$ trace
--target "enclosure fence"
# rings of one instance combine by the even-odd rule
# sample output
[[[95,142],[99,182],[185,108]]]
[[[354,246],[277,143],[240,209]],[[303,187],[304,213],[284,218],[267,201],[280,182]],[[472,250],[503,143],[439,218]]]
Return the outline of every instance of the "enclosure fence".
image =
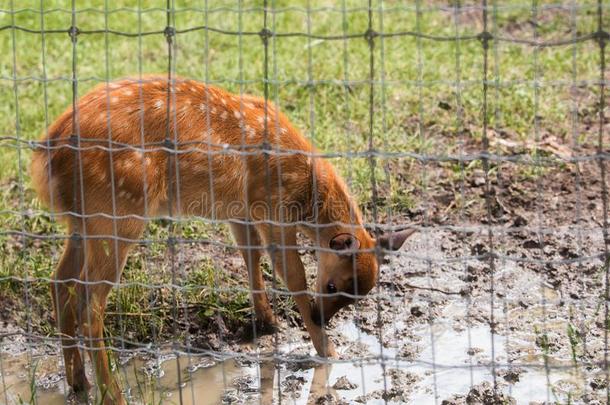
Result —
[[[106,339],[122,389],[130,401],[192,403],[304,403],[308,392],[334,401],[387,403],[426,400],[436,404],[450,397],[444,375],[457,372],[470,377],[450,389],[457,396],[473,398],[473,387],[488,380],[492,398],[499,403],[515,394],[519,403],[534,391],[521,391],[506,376],[507,371],[520,370],[520,380],[543,386],[540,401],[609,400],[608,333],[610,284],[608,234],[606,77],[607,3],[485,2],[479,4],[375,1],[350,7],[353,2],[294,5],[266,0],[247,7],[242,0],[212,9],[206,0],[201,5],[178,8],[174,0],[148,9],[141,0],[133,7],[84,8],[74,0],[65,8],[30,7],[11,0],[0,8],[0,34],[10,54],[4,54],[1,80],[11,92],[1,128],[10,128],[0,135],[1,154],[14,157],[15,172],[3,175],[0,240],[4,246],[0,286],[7,313],[0,334],[1,403],[17,403],[25,391],[11,380],[15,344],[20,344],[32,401],[36,402],[57,388],[66,402],[70,392],[60,367],[57,372],[62,382],[45,386],[35,365],[43,356],[61,359],[62,338],[51,321],[40,322],[41,298],[52,284],[70,282],[87,287],[103,284],[113,286],[117,309],[106,314],[119,324]],[[414,244],[394,253],[371,249],[379,257],[386,254],[377,285],[367,296],[341,292],[336,294],[368,301],[328,327],[330,339],[343,332],[350,338],[338,342],[339,358],[313,356],[308,340],[290,352],[286,343],[302,327],[289,299],[300,292],[288,291],[277,276],[288,270],[265,268],[266,290],[278,319],[288,322],[270,336],[270,346],[257,350],[260,337],[250,304],[231,315],[225,307],[232,297],[250,297],[247,285],[227,285],[217,273],[197,282],[189,278],[191,248],[204,247],[218,273],[227,267],[227,256],[238,258],[239,243],[223,240],[221,224],[262,225],[281,229],[295,222],[194,216],[207,229],[191,233],[188,223],[194,219],[168,203],[167,215],[125,215],[72,211],[63,213],[82,221],[92,218],[153,220],[155,229],[136,241],[115,234],[102,236],[116,243],[136,243],[138,255],[161,247],[163,252],[144,267],[153,273],[155,265],[166,259],[169,277],[158,283],[129,278],[122,281],[55,280],[51,276],[61,253],[60,243],[100,237],[79,231],[71,234],[51,225],[40,228],[58,215],[34,201],[27,169],[32,150],[54,151],[63,149],[73,151],[73,207],[79,207],[85,201],[81,152],[95,149],[107,152],[163,152],[167,158],[168,201],[180,201],[180,158],[184,153],[219,154],[245,159],[261,153],[264,158],[265,193],[269,208],[279,185],[273,183],[269,158],[304,154],[313,159],[345,163],[348,183],[364,184],[366,228],[373,234],[408,228],[417,228]],[[139,65],[131,80],[142,85],[148,81],[142,61],[142,41],[147,37],[165,37],[164,54],[147,55],[165,63],[167,84],[165,138],[161,141],[144,141],[138,144],[120,143],[108,137],[81,137],[79,105],[82,84],[111,83],[110,44],[114,37],[137,38]],[[179,69],[180,40],[187,35],[203,36],[204,58],[199,67],[205,84],[236,87],[243,108],[244,87],[262,89],[264,111],[262,143],[237,145],[182,143],[171,124]],[[401,138],[391,145],[383,134],[394,132],[393,109],[408,108],[389,100],[388,91],[407,86],[414,100],[413,138],[423,146],[434,129],[426,126],[426,87],[445,86],[450,95],[454,146],[448,153],[414,146]],[[575,102],[569,101],[567,146],[552,145],[554,154],[543,148],[548,135],[541,123],[548,88],[580,89],[593,99],[586,130],[597,133],[594,144],[580,145],[582,117]],[[532,92],[531,148],[508,154],[501,128],[501,91],[520,85]],[[498,186],[495,176],[508,166],[533,172],[534,221],[515,222],[517,208],[506,209],[513,226],[497,222]],[[328,151],[315,135],[329,127],[317,128],[317,103],[335,104],[350,119],[350,98],[358,87],[366,113],[355,112],[361,128],[363,149],[351,150],[350,125],[336,131],[348,147]],[[70,83],[71,135],[63,145],[38,140],[39,132],[22,129],[33,101],[44,127],[50,125],[48,85]],[[469,200],[471,167],[480,167],[482,177],[475,180],[483,210],[479,221],[465,221],[465,208],[455,201],[456,218],[446,221],[431,212],[436,200],[435,187],[445,176],[429,174],[437,168],[455,167],[455,199]],[[310,131],[303,131],[318,150],[307,152],[275,148],[272,139],[277,128],[269,121],[273,103],[291,119],[297,114]],[[570,222],[543,226],[544,210],[550,199],[547,172],[569,166],[573,211],[556,220]],[[415,76],[400,80],[387,79],[386,41],[415,41]],[[500,46],[527,47],[532,53],[531,79],[501,80]],[[154,359],[153,381],[172,376],[171,397],[142,397],[140,382],[132,380],[130,368],[146,368],[141,358]],[[212,325],[205,333],[219,335],[216,347],[202,345],[191,315],[198,310],[185,293],[200,297],[226,297],[204,313]],[[541,78],[540,53],[554,48],[572,50],[568,68],[571,80]],[[448,307],[466,314],[455,321],[467,337],[468,361],[453,355],[451,344],[439,329]],[[284,79],[278,62],[284,41],[294,39],[306,42],[300,57],[306,78]],[[532,304],[506,294],[504,273],[523,267],[543,270],[522,295],[532,294]],[[418,193],[421,210],[403,209],[386,203],[397,177],[413,177],[420,185],[400,193]],[[344,73],[343,79],[316,79],[316,45],[343,43],[343,54],[324,62]],[[546,316],[569,307],[576,320],[558,327],[572,345],[571,354],[555,356],[547,330],[560,321]],[[596,293],[594,297],[535,292],[562,289],[546,276],[557,268],[570,270],[570,277]],[[63,64],[70,64],[70,76],[47,76],[45,42],[55,37],[65,41]],[[570,33],[546,40],[539,32],[538,15],[559,9],[570,22]],[[99,77],[79,60],[83,40],[102,35],[105,55],[98,55],[106,77]],[[510,11],[528,13],[533,38],[502,33],[497,18]],[[416,337],[425,355],[410,356],[387,342],[392,333],[398,336],[408,324],[423,331]],[[209,65],[219,53],[230,53],[239,78],[233,80],[213,80]],[[453,66],[425,66],[426,51],[447,43],[454,49]],[[324,377],[346,375],[357,385],[352,395],[325,379],[317,392],[309,369],[324,370]],[[439,34],[421,29],[426,14],[440,11],[451,16],[455,34],[446,35],[447,27],[435,27]],[[320,245],[321,224],[301,223],[314,228],[319,239],[304,247],[249,244],[245,249],[329,251]],[[19,62],[20,39],[32,36],[43,45],[37,60]],[[349,79],[350,48],[366,43],[365,61],[358,61],[364,79]],[[110,28],[109,16],[120,11],[138,16],[138,30]],[[578,253],[552,257],[545,250],[549,234],[562,238]],[[237,340],[226,318],[244,315],[253,344]],[[276,18],[289,11],[303,17],[306,30],[277,29]],[[534,235],[531,255],[504,248],[521,232]],[[295,88],[306,113],[283,107],[280,88]],[[342,34],[313,31],[318,14],[338,16],[329,26],[342,26]],[[128,298],[120,299],[128,288],[148,297],[149,308],[130,311]],[[142,17],[151,12],[164,12],[166,21],[154,30],[142,30]],[[390,369],[416,374],[412,389],[395,393],[399,382]],[[197,386],[197,378],[221,378],[219,398]],[[234,37],[238,47],[211,51],[210,36]],[[70,15],[70,26],[46,28],[44,18],[55,13]],[[580,58],[595,64],[597,79],[579,80]],[[238,29],[230,30],[214,19],[215,11],[237,16]],[[531,323],[509,320],[516,310],[530,311],[531,304],[539,309]],[[42,97],[27,101],[26,110],[19,107],[32,93],[19,94],[30,82],[42,87]],[[516,354],[509,349],[532,336],[535,355]],[[176,17],[185,13],[204,18],[201,25],[177,26]],[[91,27],[79,17],[86,12],[103,15],[105,26]],[[398,280],[410,264],[421,270],[421,282]],[[296,375],[312,389],[295,396],[288,382]],[[450,70],[455,79],[424,80],[428,70]],[[481,19],[471,22],[478,32],[461,32],[460,16],[469,14]],[[140,319],[152,336],[131,336],[132,318]],[[261,63],[262,77],[244,79],[245,64]],[[19,63],[40,63],[41,75],[22,75]],[[465,109],[477,109],[480,125],[473,134]],[[576,28],[579,12],[594,17],[595,25]],[[40,269],[26,258],[37,257],[42,246],[48,257]],[[348,326],[352,317],[369,318],[369,329]],[[465,60],[462,48],[477,45],[478,60]],[[253,381],[236,380],[240,367],[254,372]],[[242,55],[248,38],[258,38],[259,48]],[[487,347],[485,358],[475,359],[470,349],[477,345]],[[475,64],[478,78],[464,80],[461,72]],[[589,218],[582,208],[596,203],[600,217]],[[579,46],[593,44],[597,54],[578,55]],[[441,255],[448,235],[452,235],[453,254]],[[110,172],[113,205],[118,192],[111,163]],[[75,348],[87,350],[87,337],[77,335]],[[40,27],[20,22],[23,15],[38,19]],[[445,267],[454,269],[448,282],[439,281]],[[463,96],[465,89],[477,88],[477,100]],[[333,89],[327,99],[320,101],[319,88]],[[416,293],[422,308],[405,304]],[[482,274],[472,274],[470,262],[483,266]],[[362,353],[352,351],[352,343],[369,347]],[[594,178],[596,199],[587,196]],[[6,252],[18,246],[17,259]],[[218,372],[197,377],[205,368]],[[389,12],[392,29],[383,26]],[[367,384],[384,394],[372,395]],[[473,277],[485,281],[473,288]],[[396,338],[404,348],[413,342],[407,341]],[[349,30],[350,22],[365,30]],[[255,18],[261,29],[251,29]],[[508,177],[508,189],[516,178]]]

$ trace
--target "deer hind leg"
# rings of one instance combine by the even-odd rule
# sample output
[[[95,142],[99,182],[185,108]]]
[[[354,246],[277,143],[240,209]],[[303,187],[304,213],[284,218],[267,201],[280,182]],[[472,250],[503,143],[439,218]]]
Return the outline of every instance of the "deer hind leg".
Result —
[[[83,241],[75,237],[67,240],[61,259],[52,277],[52,282],[50,286],[55,318],[60,333],[66,377],[69,385],[78,396],[86,396],[90,386],[86,377],[81,356],[74,337],[76,328],[77,308],[76,283],[73,281],[78,279],[84,263]]]
[[[252,299],[257,319],[262,324],[259,332],[266,332],[274,330],[277,322],[265,291],[265,285],[262,272],[260,266],[260,261],[262,254],[261,240],[258,233],[253,225],[233,223],[230,223],[231,231],[242,255],[247,267]]]
[[[86,262],[80,276],[81,283],[77,294],[79,298],[79,324],[83,338],[89,349],[89,354],[95,370],[97,385],[101,394],[102,401],[105,405],[125,403],[119,386],[110,371],[108,357],[103,337],[105,309],[108,295],[112,288],[112,284],[119,282],[121,273],[126,261],[128,253],[132,245],[127,239],[135,240],[140,238],[144,227],[142,222],[119,220],[117,237],[113,237],[112,227],[108,227],[110,220],[103,219],[87,225],[94,230],[98,237],[88,239],[86,243]],[[109,235],[108,238],[99,238],[100,235]]]
[[[259,232],[268,246],[275,246],[273,250],[269,251],[275,271],[283,280],[287,287],[291,292],[313,344],[320,357],[336,357],[336,353],[332,342],[327,336],[324,330],[312,320],[311,301],[309,294],[304,266],[297,251],[296,228],[292,226],[278,226],[260,225]]]

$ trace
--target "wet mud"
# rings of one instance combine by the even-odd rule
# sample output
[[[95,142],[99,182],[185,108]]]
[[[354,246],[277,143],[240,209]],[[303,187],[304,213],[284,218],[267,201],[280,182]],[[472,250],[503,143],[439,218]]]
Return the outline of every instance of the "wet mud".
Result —
[[[459,187],[446,178],[447,167],[428,167],[429,188],[409,190],[419,202],[411,208],[382,219],[395,224],[423,221],[421,230],[382,267],[378,288],[354,307],[341,311],[327,327],[340,357],[331,364],[315,358],[313,349],[295,314],[286,308],[279,331],[246,342],[240,332],[225,325],[222,338],[209,328],[197,332],[193,342],[207,342],[191,352],[170,344],[138,346],[137,350],[121,350],[115,371],[131,403],[242,404],[292,403],[296,404],[475,403],[606,403],[608,386],[603,365],[607,339],[606,272],[604,258],[602,188],[598,167],[593,161],[579,166],[548,169],[544,176],[530,177],[507,164],[486,178],[479,170],[464,172]],[[5,321],[0,349],[0,403],[30,402],[34,397],[43,404],[76,403],[65,383],[59,348],[50,340],[25,338],[20,323]],[[308,269],[312,271],[316,263],[304,251]]]

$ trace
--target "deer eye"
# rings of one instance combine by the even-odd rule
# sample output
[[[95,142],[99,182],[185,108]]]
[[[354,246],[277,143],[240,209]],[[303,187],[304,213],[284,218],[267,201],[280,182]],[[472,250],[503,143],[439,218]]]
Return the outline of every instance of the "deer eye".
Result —
[[[327,286],[327,292],[330,294],[336,293],[337,291],[335,284],[333,282],[329,282]]]

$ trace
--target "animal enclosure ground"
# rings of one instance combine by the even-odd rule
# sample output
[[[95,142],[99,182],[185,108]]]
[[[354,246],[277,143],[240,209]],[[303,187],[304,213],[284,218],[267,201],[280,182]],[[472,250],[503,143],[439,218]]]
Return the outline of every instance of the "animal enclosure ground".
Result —
[[[178,247],[178,296],[171,295],[172,266],[167,251],[168,226],[161,221],[150,223],[144,242],[130,256],[120,287],[112,293],[106,322],[108,342],[119,349],[119,367],[134,401],[157,402],[169,391],[177,403],[175,361],[164,352],[172,341],[193,349],[193,363],[179,365],[194,384],[185,388],[185,398],[212,388],[195,384],[208,378],[224,401],[254,402],[281,395],[296,402],[387,401],[418,403],[436,398],[462,404],[469,398],[604,403],[608,391],[603,367],[606,330],[602,184],[600,165],[590,158],[574,163],[569,159],[596,154],[600,137],[600,52],[594,40],[560,47],[541,48],[504,41],[492,42],[489,54],[488,129],[483,134],[483,50],[479,40],[439,41],[408,36],[376,39],[373,144],[380,153],[375,170],[378,198],[372,201],[370,161],[362,154],[369,150],[369,48],[365,39],[326,40],[297,36],[270,40],[270,97],[321,151],[338,155],[332,159],[347,180],[370,223],[376,206],[378,222],[399,226],[423,220],[423,230],[383,269],[378,288],[355,309],[341,312],[329,330],[346,364],[336,364],[330,372],[296,360],[310,351],[290,299],[277,295],[274,305],[284,323],[276,336],[264,336],[252,345],[252,316],[242,262],[225,227],[200,220],[183,222],[177,230],[186,242]],[[60,252],[62,240],[42,236],[65,234],[36,201],[28,180],[29,145],[71,102],[71,44],[67,33],[42,35],[6,28],[0,31],[0,53],[10,57],[0,64],[0,282],[1,351],[5,382],[0,398],[28,401],[31,393],[63,403],[63,376],[57,367],[59,352],[49,339],[56,338],[47,281]],[[263,48],[258,35],[224,35],[218,32],[196,31],[177,35],[175,73],[245,93],[263,95]],[[105,33],[80,35],[77,48],[80,95],[103,80],[167,70],[167,53],[164,35],[127,37]],[[596,2],[565,3],[539,2],[535,13],[530,2],[491,2],[490,31],[499,37],[544,41],[572,38],[596,30]],[[373,2],[373,25],[378,32],[411,31],[449,37],[481,33],[484,24],[481,9],[465,1],[459,11],[444,1],[413,3]],[[329,36],[366,32],[369,11],[359,2],[310,2],[315,11],[307,13],[306,3],[275,2],[271,25],[274,32],[301,32]],[[80,30],[109,29],[133,33],[164,29],[165,2],[141,1],[141,14],[125,2],[93,3],[76,14]],[[259,32],[263,23],[258,2],[203,2],[195,7],[175,1],[175,26],[180,29],[204,25],[230,31]],[[68,29],[71,19],[69,2],[46,3],[42,20],[38,1],[0,2],[0,26],[15,25],[34,30]],[[259,365],[250,359],[257,353],[269,353],[277,340],[290,361]],[[481,152],[485,134],[490,151],[503,159],[491,161],[486,174],[480,159],[459,159]],[[601,150],[608,150],[608,117],[601,112]],[[390,358],[385,371],[368,357],[382,354]],[[306,247],[302,251],[312,278],[315,261]],[[330,373],[329,389],[316,386],[323,373]],[[24,362],[17,355],[30,353],[35,359]],[[270,267],[264,267],[268,285],[272,283]],[[145,352],[158,347],[163,357]],[[495,252],[493,264],[486,253]]]

